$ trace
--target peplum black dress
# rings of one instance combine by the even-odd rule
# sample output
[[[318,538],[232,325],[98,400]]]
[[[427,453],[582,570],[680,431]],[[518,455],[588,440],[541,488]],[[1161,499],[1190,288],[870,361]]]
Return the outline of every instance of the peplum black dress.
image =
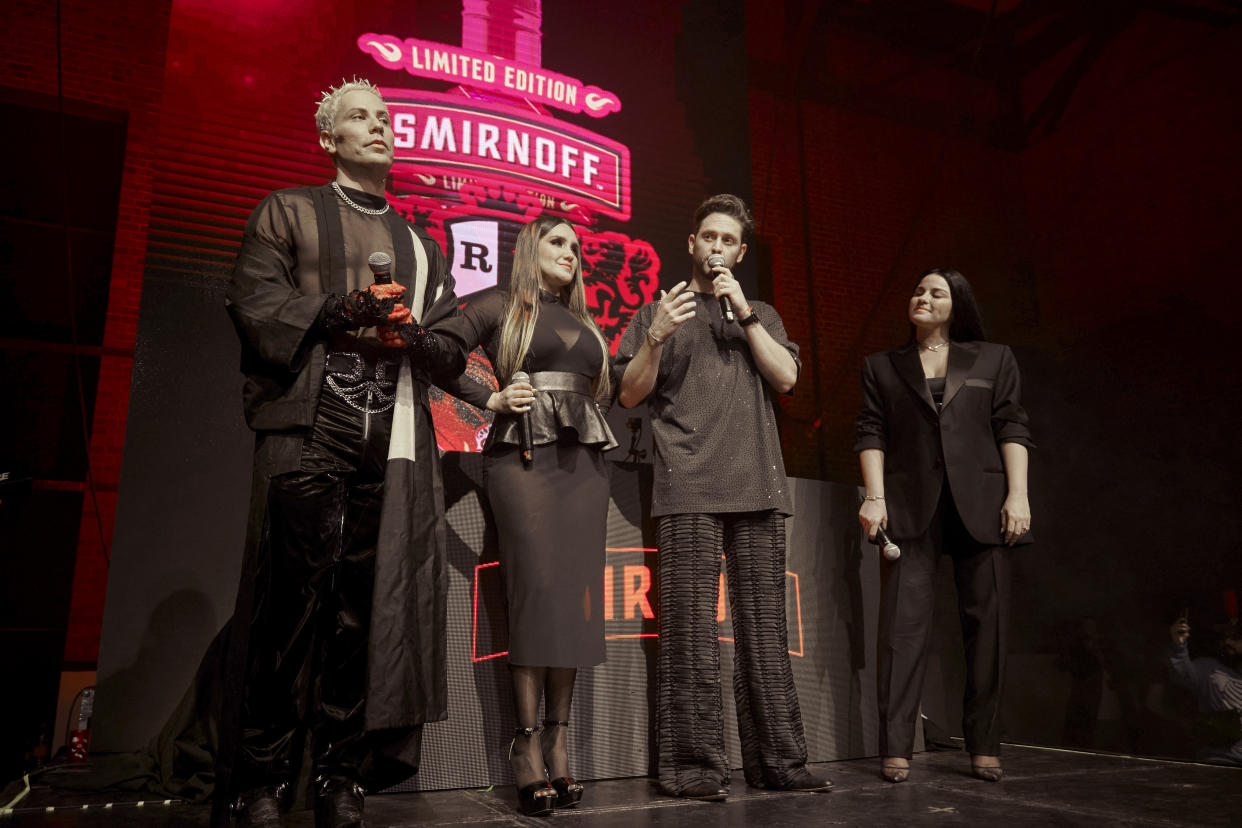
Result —
[[[526,666],[583,667],[604,663],[603,582],[607,509],[610,495],[609,474],[602,453],[617,446],[592,390],[601,368],[599,340],[551,292],[541,291],[539,313],[524,367],[538,392],[530,413],[534,438],[533,463],[525,465],[520,456],[518,415],[497,413],[485,445],[484,488],[497,525],[501,565],[506,585],[510,663]],[[446,323],[468,351],[480,345],[494,365],[497,357],[506,293],[497,287],[466,296],[462,314]],[[492,391],[463,375],[444,389],[479,408],[485,408]]]

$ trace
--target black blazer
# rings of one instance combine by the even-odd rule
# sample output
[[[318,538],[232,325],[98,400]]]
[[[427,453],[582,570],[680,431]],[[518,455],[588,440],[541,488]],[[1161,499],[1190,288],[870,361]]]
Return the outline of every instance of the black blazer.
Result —
[[[867,356],[862,373],[862,406],[856,422],[856,452],[871,448],[885,452],[884,478],[890,537],[907,540],[924,534],[933,518],[947,473],[957,509],[967,530],[979,542],[996,546],[1003,542],[999,514],[1008,491],[999,445],[1010,440],[1032,448],[1027,414],[1020,404],[1020,377],[1016,362],[1009,347],[987,342],[951,342],[943,403],[938,413],[924,376],[916,345],[912,342],[900,348]],[[1031,542],[1029,532],[1020,542]]]

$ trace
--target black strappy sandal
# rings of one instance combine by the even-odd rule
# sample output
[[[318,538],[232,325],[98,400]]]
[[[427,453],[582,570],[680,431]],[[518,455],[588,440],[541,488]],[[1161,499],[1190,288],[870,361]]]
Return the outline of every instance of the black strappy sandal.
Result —
[[[550,784],[546,778],[518,787],[515,773],[515,784],[521,813],[528,816],[542,816],[552,813],[559,799],[559,791]],[[542,732],[543,727],[515,728],[515,734],[509,748],[508,758],[511,763],[517,736],[525,736],[528,740]]]
[[[583,797],[584,785],[571,777],[566,776],[551,779],[551,784],[556,793],[556,808],[569,808],[577,806]],[[545,719],[542,723],[546,728],[556,726],[568,728],[570,722]]]

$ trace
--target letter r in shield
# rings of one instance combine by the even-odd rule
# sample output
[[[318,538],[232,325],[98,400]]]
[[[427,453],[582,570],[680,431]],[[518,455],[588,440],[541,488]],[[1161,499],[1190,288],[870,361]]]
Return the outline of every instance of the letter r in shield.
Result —
[[[499,260],[498,223],[491,220],[468,220],[455,222],[445,226],[450,239],[451,259],[451,270],[456,282],[456,292],[460,297],[496,285]]]

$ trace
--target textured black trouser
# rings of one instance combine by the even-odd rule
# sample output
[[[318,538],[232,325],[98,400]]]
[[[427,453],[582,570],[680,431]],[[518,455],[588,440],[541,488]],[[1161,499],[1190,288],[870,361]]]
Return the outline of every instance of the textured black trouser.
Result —
[[[999,755],[1002,732],[1000,702],[1004,676],[1010,584],[1009,551],[1005,546],[989,546],[975,541],[963,526],[946,481],[937,511],[927,531],[917,538],[900,540],[902,555],[896,562],[881,560],[881,597],[877,667],[877,682],[881,756],[912,756],[917,721],[934,619],[936,565],[941,552],[951,555],[966,659],[966,681],[963,704],[963,731],[967,750],[972,754]]]
[[[718,634],[716,615],[721,553],[725,556],[734,638],[734,691],[745,778],[751,785],[779,787],[791,780],[793,772],[805,765],[807,754],[802,721],[789,658],[785,603],[785,517],[767,511],[731,514],[684,514],[658,517],[660,632],[657,704],[658,773],[663,788],[674,795],[698,783],[728,785],[730,774],[724,743]]]
[[[371,614],[375,553],[392,411],[365,416],[325,390],[310,437],[305,442],[298,471],[273,477],[269,490],[263,544],[266,552],[256,588],[256,606],[242,717],[243,731],[237,790],[288,783],[309,732],[315,774],[348,778],[366,784],[371,754],[365,735],[364,716],[368,637]]]

